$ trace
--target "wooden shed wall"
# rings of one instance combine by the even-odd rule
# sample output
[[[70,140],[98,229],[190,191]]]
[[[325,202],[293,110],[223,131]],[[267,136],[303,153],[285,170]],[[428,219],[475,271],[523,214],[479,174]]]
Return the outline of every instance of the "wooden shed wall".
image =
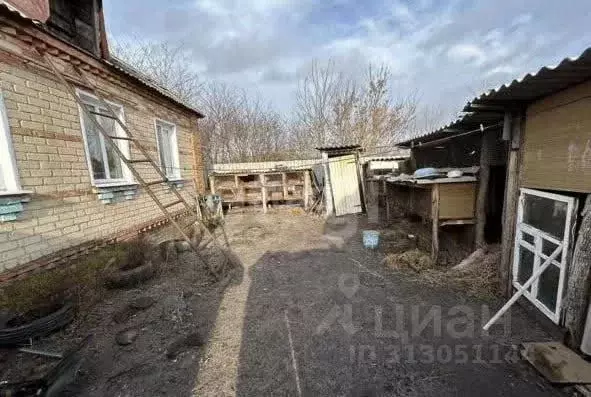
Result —
[[[476,183],[451,183],[449,184],[439,184],[439,191],[440,200],[439,217],[441,219],[469,219],[474,217],[474,212],[476,196]]]
[[[427,167],[441,168],[450,167],[467,167],[479,165],[481,141],[481,134],[473,134],[447,141],[440,144],[422,147],[418,146],[412,149],[412,154],[417,169]]]
[[[591,192],[591,81],[589,81],[535,102],[528,108],[523,146],[520,182],[522,187],[581,192]]]

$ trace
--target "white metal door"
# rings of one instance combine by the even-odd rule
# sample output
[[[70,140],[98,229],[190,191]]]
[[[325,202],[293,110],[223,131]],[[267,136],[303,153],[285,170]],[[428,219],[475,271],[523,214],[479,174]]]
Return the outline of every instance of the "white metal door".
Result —
[[[522,188],[520,194],[515,241],[513,267],[513,285],[520,290],[523,284],[530,278],[555,251],[559,251],[558,256],[530,287],[523,293],[534,305],[554,322],[559,323],[560,319],[563,293],[567,267],[567,263],[574,215],[577,207],[577,202],[576,198],[536,190]]]
[[[359,182],[357,170],[357,164],[355,160],[355,155],[347,155],[329,159],[329,169],[336,216],[339,216],[347,214],[358,213],[362,211],[360,194],[359,189]]]

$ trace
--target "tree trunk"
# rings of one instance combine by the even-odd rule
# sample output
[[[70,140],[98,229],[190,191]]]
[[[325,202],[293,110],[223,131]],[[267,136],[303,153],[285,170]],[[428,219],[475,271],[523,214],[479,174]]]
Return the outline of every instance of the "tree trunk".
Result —
[[[582,212],[582,219],[575,245],[573,256],[570,267],[567,285],[567,294],[565,300],[566,305],[565,316],[565,326],[568,331],[568,338],[567,342],[569,346],[574,349],[578,349],[581,343],[584,325],[585,324],[590,286],[589,282],[591,275],[591,194],[587,196],[584,208]]]

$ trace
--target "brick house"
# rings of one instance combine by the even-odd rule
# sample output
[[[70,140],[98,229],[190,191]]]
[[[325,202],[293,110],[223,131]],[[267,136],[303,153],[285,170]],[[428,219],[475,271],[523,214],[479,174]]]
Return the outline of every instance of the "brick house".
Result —
[[[156,205],[140,187],[126,166],[84,115],[40,54],[47,53],[70,82],[76,85],[78,95],[89,109],[100,112],[101,106],[91,87],[87,87],[71,65],[81,68],[150,154],[161,166],[169,181],[154,189],[163,203],[174,201],[169,184],[181,187],[181,194],[191,202],[204,188],[203,165],[197,122],[203,115],[122,62],[109,56],[101,0],[70,1],[62,0],[0,0],[0,280],[14,277],[38,268],[54,266],[99,244],[128,237],[166,222]],[[101,124],[114,135],[122,136],[126,133],[114,120],[97,116]],[[117,145],[132,160],[142,156],[129,141],[117,140]],[[158,180],[156,172],[147,168],[141,174],[147,180]],[[170,208],[179,218],[185,214],[180,204]],[[140,172],[145,165],[137,165]]]

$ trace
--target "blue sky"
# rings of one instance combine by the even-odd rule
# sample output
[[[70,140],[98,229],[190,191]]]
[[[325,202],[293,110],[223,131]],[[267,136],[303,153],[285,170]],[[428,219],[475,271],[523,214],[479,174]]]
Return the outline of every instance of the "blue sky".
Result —
[[[340,69],[355,76],[360,75],[368,61],[388,65],[394,76],[391,89],[393,97],[415,95],[423,106],[441,108],[446,116],[451,116],[471,97],[547,65],[555,64],[564,58],[576,56],[591,44],[591,2],[587,0],[429,0],[402,1],[370,0],[182,0],[165,2],[153,0],[104,0],[107,27],[114,39],[134,37],[183,42],[194,59],[194,66],[204,81],[222,81],[242,87],[253,93],[259,94],[281,112],[289,112],[293,106],[298,79],[314,60],[323,61],[333,58]]]

